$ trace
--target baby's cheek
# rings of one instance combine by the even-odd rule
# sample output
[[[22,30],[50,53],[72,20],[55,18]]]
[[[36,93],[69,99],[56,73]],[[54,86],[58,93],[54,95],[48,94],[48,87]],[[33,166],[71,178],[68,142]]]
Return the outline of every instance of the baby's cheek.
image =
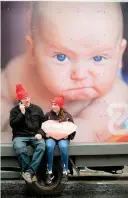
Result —
[[[60,73],[57,72],[55,76],[54,74],[54,82],[53,83],[57,85],[57,87],[61,90],[66,90],[71,87],[70,83],[71,84],[70,78],[69,80],[69,75],[68,74],[63,72],[63,71],[59,72]]]
[[[45,85],[48,90],[55,95],[60,95],[62,92],[63,94],[63,92],[66,88],[66,84],[64,83],[60,80],[56,78],[52,78],[54,77],[47,79],[47,84],[45,80]]]
[[[103,95],[101,94],[105,93],[110,90],[113,85],[115,80],[115,76],[114,76],[110,74],[111,75],[103,74],[100,73],[99,77],[95,79],[94,84],[95,89],[98,90],[99,94]]]

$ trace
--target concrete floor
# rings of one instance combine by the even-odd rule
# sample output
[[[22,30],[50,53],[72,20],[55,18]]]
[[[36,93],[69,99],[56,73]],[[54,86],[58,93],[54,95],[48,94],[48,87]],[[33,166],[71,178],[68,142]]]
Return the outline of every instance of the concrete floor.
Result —
[[[114,184],[108,181],[107,182],[107,183],[103,181],[91,182],[83,181],[79,181],[73,182],[75,181],[69,181],[65,189],[60,197],[61,198],[128,198],[128,181],[118,181],[118,182]],[[25,193],[25,185],[24,181],[2,181],[1,186],[1,198],[27,198],[28,196]],[[29,197],[30,198],[35,198],[33,197]]]

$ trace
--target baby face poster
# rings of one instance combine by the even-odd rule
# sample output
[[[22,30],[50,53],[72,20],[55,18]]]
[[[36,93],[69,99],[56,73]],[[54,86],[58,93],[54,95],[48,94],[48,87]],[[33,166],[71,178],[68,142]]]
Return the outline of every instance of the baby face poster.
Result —
[[[15,90],[16,84],[22,84],[29,93],[32,103],[39,105],[45,113],[51,110],[51,100],[56,96],[63,95],[65,99],[65,104],[64,108],[71,114],[77,127],[76,135],[73,142],[82,143],[128,142],[128,48],[127,44],[128,34],[128,3],[107,3],[77,2],[62,2],[64,1],[50,2],[47,1],[43,2],[1,2],[1,27],[2,79],[1,102],[2,100],[2,118],[1,122],[2,128],[2,142],[11,142],[12,130],[9,125],[9,117],[10,111],[17,103]]]

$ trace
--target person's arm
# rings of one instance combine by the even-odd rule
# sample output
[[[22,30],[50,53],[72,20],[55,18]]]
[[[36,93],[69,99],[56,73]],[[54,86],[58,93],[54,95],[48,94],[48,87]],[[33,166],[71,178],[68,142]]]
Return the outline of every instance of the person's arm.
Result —
[[[48,114],[50,113],[46,113],[43,117],[43,118],[42,122],[44,122],[48,120]],[[39,133],[43,135],[42,137],[46,137],[46,133],[42,130],[44,129],[40,129],[39,132]],[[43,123],[41,123],[41,124],[42,124]]]
[[[49,120],[48,116],[49,118],[49,112],[45,114],[44,117],[43,122],[47,121],[48,120]],[[48,137],[47,134],[42,130],[44,129],[40,129],[40,133],[43,133],[43,137],[45,138]]]
[[[29,129],[33,131],[39,131],[41,127],[41,125],[44,120],[44,114],[42,109],[40,107],[38,110],[38,113],[31,115],[29,120],[26,119],[26,124]]]
[[[10,125],[12,128],[16,126],[21,122],[22,122],[23,118],[24,119],[25,116],[26,115],[21,112],[17,113],[13,108],[10,112]]]
[[[44,115],[44,119],[43,122],[48,121],[46,120],[50,120],[48,118],[49,116],[49,112]]]
[[[40,111],[41,123],[42,126],[42,123],[46,121],[47,119],[47,113],[45,116],[43,110],[41,109]],[[46,133],[41,129],[41,126],[39,130],[38,129],[38,134],[41,134],[44,139],[46,137]]]
[[[69,135],[68,138],[68,139],[73,140],[76,134],[76,131],[75,131]],[[68,121],[74,123],[74,121],[71,115],[69,113],[69,117]]]

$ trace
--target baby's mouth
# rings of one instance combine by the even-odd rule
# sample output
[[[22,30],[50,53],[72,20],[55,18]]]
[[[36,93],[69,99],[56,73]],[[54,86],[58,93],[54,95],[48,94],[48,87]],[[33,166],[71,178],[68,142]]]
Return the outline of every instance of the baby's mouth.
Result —
[[[93,87],[88,87],[90,86],[86,87],[81,87],[71,88],[66,91],[74,91],[77,90],[75,91],[79,90],[91,88]]]
[[[92,91],[93,88],[91,87],[78,87],[76,88],[71,88],[67,89],[64,93],[64,95],[77,95],[78,96],[82,94],[83,95],[84,94],[85,96],[88,92]]]
[[[98,92],[94,89],[96,88],[89,86],[91,87],[87,87],[88,86],[84,87],[81,87],[71,88],[67,90],[64,92],[63,93],[64,97],[69,99],[74,100],[74,99],[77,100],[90,100],[94,98],[98,95]]]

